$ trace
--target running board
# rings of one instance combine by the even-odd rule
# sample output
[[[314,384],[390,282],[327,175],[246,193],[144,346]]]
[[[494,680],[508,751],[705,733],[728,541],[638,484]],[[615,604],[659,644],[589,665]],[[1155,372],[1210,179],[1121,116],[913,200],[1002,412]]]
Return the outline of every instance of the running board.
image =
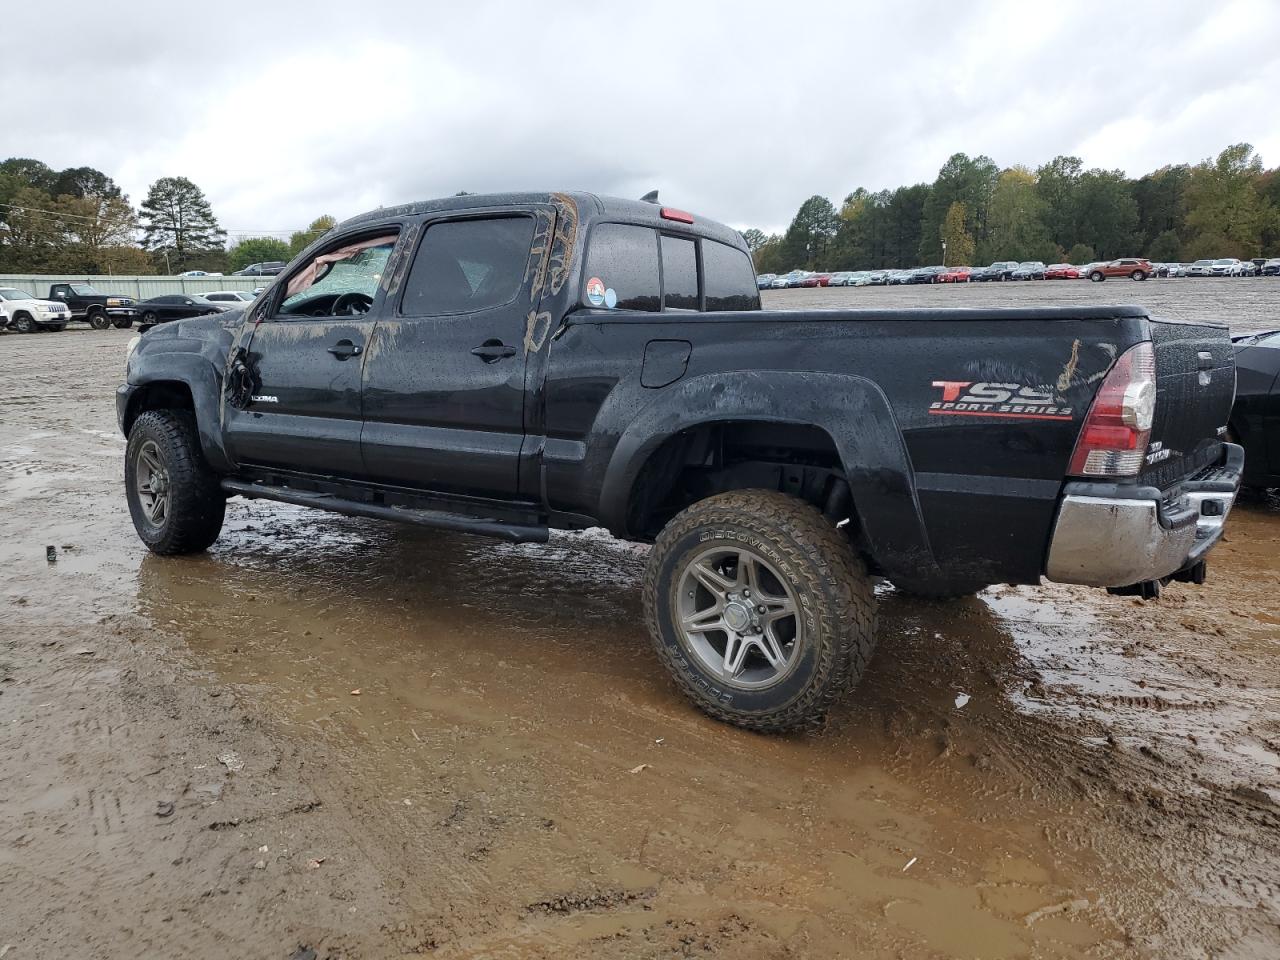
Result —
[[[320,509],[347,515],[387,520],[490,537],[514,543],[529,542],[546,543],[550,537],[547,526],[527,525],[474,517],[445,511],[374,504],[347,499],[328,493],[297,490],[285,487],[223,478],[220,488],[227,493],[253,499],[264,499]]]

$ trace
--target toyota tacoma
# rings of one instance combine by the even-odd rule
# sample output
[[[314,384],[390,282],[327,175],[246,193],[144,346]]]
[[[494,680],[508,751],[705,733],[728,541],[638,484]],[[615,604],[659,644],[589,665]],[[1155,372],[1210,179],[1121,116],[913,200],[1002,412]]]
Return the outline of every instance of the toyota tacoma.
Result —
[[[220,535],[227,497],[257,498],[520,541],[545,541],[551,530],[602,526],[617,537],[650,543],[642,603],[655,650],[685,694],[712,716],[752,729],[776,731],[810,727],[865,671],[876,639],[876,581],[925,598],[964,596],[996,583],[1037,584],[1044,578],[1151,598],[1169,581],[1200,581],[1239,487],[1243,450],[1224,440],[1235,384],[1232,343],[1224,326],[1163,321],[1134,306],[763,311],[748,248],[734,229],[655,203],[558,193],[466,196],[377,210],[341,224],[299,255],[255,302],[231,313],[167,323],[134,340],[117,398],[128,506],[140,539],[158,555],[203,551]]]

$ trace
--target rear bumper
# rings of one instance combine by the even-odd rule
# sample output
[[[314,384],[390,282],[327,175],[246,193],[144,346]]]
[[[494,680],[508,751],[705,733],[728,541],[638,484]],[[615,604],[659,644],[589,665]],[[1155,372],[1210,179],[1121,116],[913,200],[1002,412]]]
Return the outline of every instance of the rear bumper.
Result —
[[[1052,581],[1104,587],[1122,587],[1167,578],[1200,563],[1220,538],[1238,490],[1244,462],[1243,447],[1225,443],[1222,462],[1164,492],[1152,487],[1135,487],[1087,482],[1068,483],[1062,498],[1046,564],[1046,577]]]

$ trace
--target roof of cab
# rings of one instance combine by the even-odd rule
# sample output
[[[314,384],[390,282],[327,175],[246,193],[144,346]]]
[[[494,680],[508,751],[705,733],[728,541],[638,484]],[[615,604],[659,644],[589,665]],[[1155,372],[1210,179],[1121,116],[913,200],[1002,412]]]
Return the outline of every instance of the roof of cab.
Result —
[[[571,201],[577,206],[581,220],[614,220],[638,223],[678,232],[687,230],[746,250],[746,246],[739,232],[718,222],[695,215],[693,226],[661,218],[664,204],[602,196],[581,192],[546,193],[518,192],[514,193],[470,194],[416,202],[378,209],[353,217],[339,224],[336,229],[344,229],[365,224],[373,224],[429,214],[551,203],[556,199]]]

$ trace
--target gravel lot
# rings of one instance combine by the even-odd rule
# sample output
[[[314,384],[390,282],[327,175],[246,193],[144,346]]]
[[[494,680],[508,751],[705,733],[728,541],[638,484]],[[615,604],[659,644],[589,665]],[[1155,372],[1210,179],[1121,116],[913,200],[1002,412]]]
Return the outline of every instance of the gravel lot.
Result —
[[[322,957],[1074,957],[1277,957],[1280,938],[1280,498],[1255,493],[1235,509],[1205,586],[1175,585],[1153,604],[1071,587],[996,588],[952,606],[911,603],[883,589],[880,647],[863,684],[817,736],[764,739],[705,720],[677,695],[648,649],[637,592],[644,549],[591,534],[555,537],[549,546],[514,546],[265,504],[231,501],[225,535],[206,556],[166,560],[149,556],[134,536],[124,503],[113,401],[128,331],[0,336],[0,558],[9,574],[0,590],[0,949],[5,959],[170,956],[292,958],[303,944]],[[1227,319],[1240,330],[1280,324],[1280,280],[1019,284],[767,292],[769,306],[874,306],[1115,299],[1146,304],[1164,315]]]
[[[1098,284],[1083,280],[1029,281],[849,288],[805,288],[763,291],[764,306],[769,309],[943,307],[998,307],[1024,304],[1045,305],[1139,304],[1162,318],[1223,322],[1239,333],[1280,327],[1280,277],[1250,278],[1165,278],[1138,282],[1114,278]]]

